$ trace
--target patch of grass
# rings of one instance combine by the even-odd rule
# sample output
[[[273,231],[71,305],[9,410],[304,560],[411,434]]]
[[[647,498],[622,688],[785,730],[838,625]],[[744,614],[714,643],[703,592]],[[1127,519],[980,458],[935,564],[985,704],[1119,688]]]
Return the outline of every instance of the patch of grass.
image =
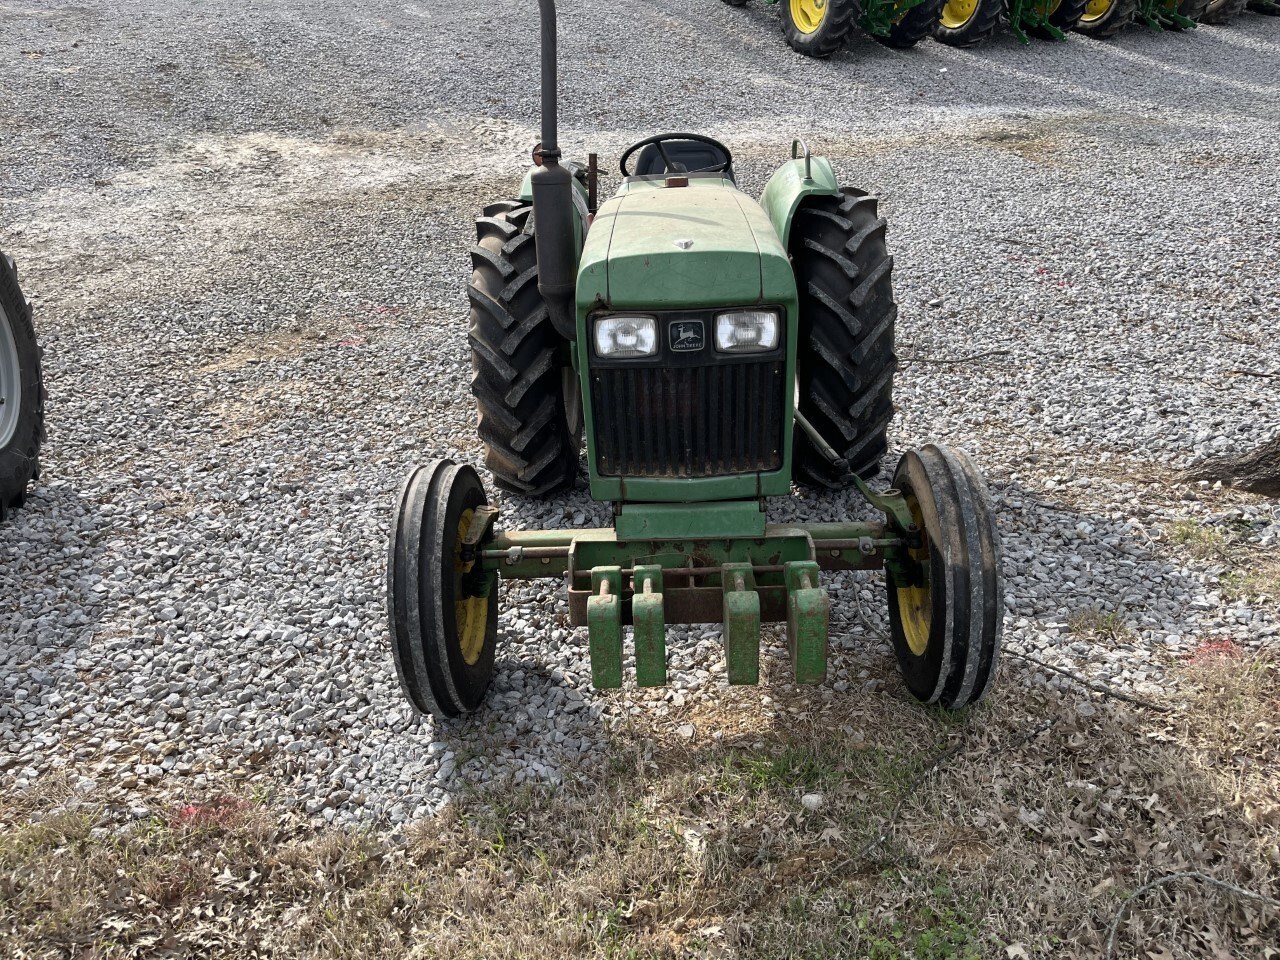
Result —
[[[1225,534],[1214,528],[1194,521],[1183,519],[1175,522],[1168,531],[1168,540],[1179,547],[1181,552],[1199,560],[1225,560],[1229,558],[1230,540]]]
[[[1108,611],[1093,607],[1089,607],[1075,612],[1068,617],[1067,625],[1075,635],[1090,637],[1105,637],[1117,642],[1124,642],[1132,639],[1133,631],[1126,621],[1122,611]]]
[[[1164,873],[1196,868],[1274,897],[1280,893],[1276,854],[1280,825],[1280,667],[1243,649],[1188,667],[1186,709],[1159,717],[1112,705],[1085,719],[1054,692],[1021,684],[1011,663],[991,702],[945,722],[894,693],[830,699],[802,690],[770,721],[725,709],[724,736],[664,743],[665,719],[640,717],[612,737],[620,763],[600,763],[598,779],[551,788],[476,788],[438,816],[395,835],[318,827],[263,791],[255,799],[198,801],[142,822],[119,824],[109,809],[85,804],[65,789],[0,799],[0,927],[11,955],[122,957],[156,955],[391,958],[678,958],[703,956],[984,960],[1017,943],[1028,957],[1098,954],[1110,919],[1127,892]],[[1156,942],[1176,959],[1212,955],[1259,956],[1280,937],[1280,915],[1186,885],[1138,903],[1121,934],[1121,956]],[[964,748],[926,777],[919,776],[948,743]],[[823,794],[815,810],[798,803],[805,791]],[[1053,717],[1055,725],[1028,741],[1028,731]]]
[[[1246,602],[1280,604],[1280,560],[1272,556],[1254,556],[1246,559],[1235,569],[1224,574],[1221,579],[1224,590],[1230,598]]]

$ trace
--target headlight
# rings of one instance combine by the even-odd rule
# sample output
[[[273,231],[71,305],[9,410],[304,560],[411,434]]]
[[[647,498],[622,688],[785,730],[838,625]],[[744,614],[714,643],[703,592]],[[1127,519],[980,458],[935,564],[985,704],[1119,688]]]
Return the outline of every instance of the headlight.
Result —
[[[640,316],[613,316],[597,320],[594,327],[594,339],[596,354],[601,357],[616,359],[646,357],[654,355],[657,350],[657,323],[655,318]]]
[[[779,315],[773,311],[753,310],[719,314],[715,319],[716,348],[722,352],[761,352],[776,349],[779,339]]]

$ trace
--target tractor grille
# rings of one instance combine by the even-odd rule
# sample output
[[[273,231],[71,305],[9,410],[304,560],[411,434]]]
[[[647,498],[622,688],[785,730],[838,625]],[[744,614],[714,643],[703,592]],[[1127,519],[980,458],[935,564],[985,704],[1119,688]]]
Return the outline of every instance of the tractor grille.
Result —
[[[660,478],[677,477],[703,477],[778,470],[783,457],[784,361],[780,358],[761,362],[728,362],[705,366],[592,368],[591,383],[598,473],[603,476]]]

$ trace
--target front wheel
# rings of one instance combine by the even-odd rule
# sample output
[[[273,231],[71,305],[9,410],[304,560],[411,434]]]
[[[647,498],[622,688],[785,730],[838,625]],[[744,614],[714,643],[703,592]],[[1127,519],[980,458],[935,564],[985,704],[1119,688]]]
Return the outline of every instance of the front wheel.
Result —
[[[1211,4],[1211,0],[1180,0],[1175,8],[1176,12],[1196,23],[1202,22]]]
[[[933,39],[950,46],[963,48],[976,45],[992,36],[996,31],[1005,7],[1005,0],[944,0],[939,19],[933,29]]]
[[[1200,22],[1213,25],[1222,25],[1228,23],[1246,10],[1248,0],[1211,0]]]
[[[486,585],[462,555],[463,543],[478,508],[488,504],[481,482],[472,468],[440,460],[415,468],[402,487],[390,534],[387,580],[388,611],[395,664],[403,692],[417,711],[443,720],[469,712],[479,707],[492,679],[497,638],[498,594],[496,577]]]
[[[1088,5],[1089,0],[1040,0],[1037,11],[1050,26],[1064,32],[1072,30],[1080,20]],[[1030,34],[1044,40],[1055,40],[1060,39],[1042,25],[1037,25],[1027,29]]]
[[[894,474],[894,487],[900,491],[923,538],[920,547],[910,550],[909,576],[901,583],[891,569],[886,570],[891,640],[907,687],[917,699],[954,710],[979,702],[991,687],[997,670],[1004,613],[1000,545],[987,486],[970,458],[961,450],[933,444],[903,455]]]
[[[945,0],[923,0],[893,19],[888,34],[871,33],[874,39],[884,45],[898,49],[909,49],[930,35],[939,21]]]
[[[44,433],[44,393],[40,362],[40,353],[35,336],[30,305],[19,290],[14,261],[0,253],[0,521],[4,520],[9,510],[24,504],[29,482],[38,476],[38,456]]]
[[[787,42],[794,50],[807,56],[822,58],[828,57],[842,49],[855,26],[858,13],[857,0],[779,0],[782,30]]]
[[[1099,39],[1105,39],[1113,37],[1135,20],[1139,11],[1139,0],[1088,0],[1083,13],[1074,28],[1077,32]]]

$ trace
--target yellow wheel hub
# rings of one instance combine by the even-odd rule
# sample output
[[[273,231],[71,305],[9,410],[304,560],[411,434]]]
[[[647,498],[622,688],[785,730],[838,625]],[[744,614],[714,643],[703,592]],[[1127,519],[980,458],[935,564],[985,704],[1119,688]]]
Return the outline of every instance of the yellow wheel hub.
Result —
[[[467,665],[474,665],[481,656],[487,631],[488,599],[484,597],[455,598],[455,622],[460,650]],[[466,509],[459,518],[454,554],[454,569],[459,578],[470,572],[472,564],[463,562],[461,556],[463,542],[475,514],[472,509]]]
[[[954,29],[966,25],[974,16],[978,9],[980,0],[947,0],[942,11],[941,21],[944,27]]]
[[[1082,19],[1083,22],[1094,22],[1106,15],[1111,10],[1114,0],[1090,0],[1085,9]]]
[[[919,586],[897,587],[897,604],[904,635],[909,648],[914,656],[922,656],[929,645],[932,619],[932,601],[929,581],[930,575],[929,542],[927,536],[922,536],[922,545],[918,548],[909,550],[910,557],[920,564],[923,572],[923,583]],[[905,498],[916,526],[921,531],[926,530],[917,498],[911,493],[906,493]]]
[[[791,20],[799,32],[803,34],[813,34],[818,30],[825,18],[828,0],[789,0]]]

